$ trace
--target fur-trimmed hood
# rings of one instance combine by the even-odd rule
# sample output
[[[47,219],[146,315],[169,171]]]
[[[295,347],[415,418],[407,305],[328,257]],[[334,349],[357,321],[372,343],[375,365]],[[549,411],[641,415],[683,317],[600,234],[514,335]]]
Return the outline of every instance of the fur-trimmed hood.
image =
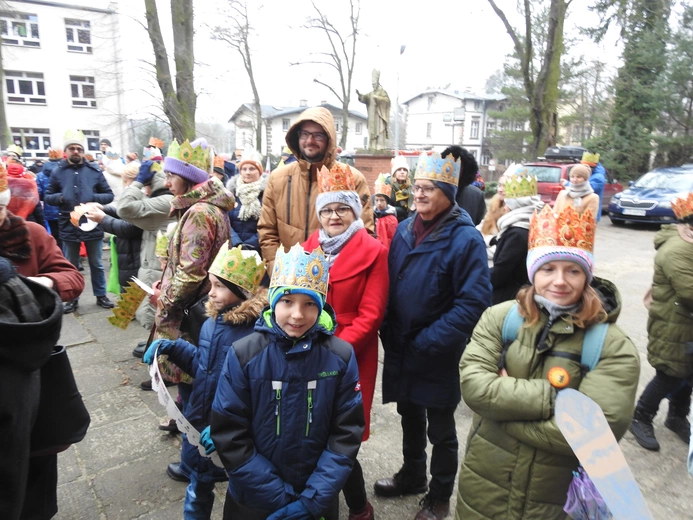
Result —
[[[265,287],[260,287],[255,295],[251,299],[247,300],[225,312],[223,316],[224,322],[234,325],[249,323],[254,323],[260,316],[264,307],[268,305],[267,295],[268,291]],[[215,320],[218,316],[218,311],[213,305],[211,301],[207,301],[206,306],[206,312],[207,316]]]

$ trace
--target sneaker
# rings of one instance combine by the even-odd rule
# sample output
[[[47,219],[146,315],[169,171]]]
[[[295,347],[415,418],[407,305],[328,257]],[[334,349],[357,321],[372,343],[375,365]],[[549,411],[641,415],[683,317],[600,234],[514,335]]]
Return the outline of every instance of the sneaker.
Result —
[[[665,421],[664,425],[678,436],[683,441],[688,444],[690,441],[690,424],[689,420],[685,417],[676,416],[668,415]]]
[[[374,511],[372,505],[368,501],[365,508],[359,512],[354,512],[350,509],[349,512],[348,520],[374,520]]]
[[[105,296],[97,296],[96,299],[96,304],[101,307],[107,309],[111,309],[115,307],[115,304],[104,295]]]
[[[654,429],[652,422],[654,416],[647,414],[636,409],[629,430],[633,435],[638,443],[645,449],[653,451],[659,451],[660,446],[655,436]]]
[[[77,310],[79,304],[78,299],[76,299],[71,301],[63,303],[63,310],[64,314],[68,314],[73,312]]]
[[[432,498],[430,494],[427,494],[420,502],[421,509],[416,516],[414,520],[441,520],[448,516],[450,508],[449,500],[445,501],[439,501]]]

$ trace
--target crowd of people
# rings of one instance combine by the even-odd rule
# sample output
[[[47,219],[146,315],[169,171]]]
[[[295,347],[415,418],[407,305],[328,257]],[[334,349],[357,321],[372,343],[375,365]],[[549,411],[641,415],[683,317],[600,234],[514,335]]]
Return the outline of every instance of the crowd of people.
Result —
[[[629,429],[644,448],[659,449],[651,422],[665,396],[671,401],[665,425],[688,443],[693,346],[693,196],[673,202],[680,224],[663,227],[655,241],[657,251],[650,309],[648,359],[658,372],[635,406],[641,358],[631,340],[615,325],[622,299],[613,283],[594,276],[594,243],[600,202],[589,181],[599,162],[576,165],[552,209],[537,196],[537,180],[520,169],[503,178],[487,209],[474,157],[459,145],[421,156],[414,173],[400,156],[371,189],[359,170],[337,161],[335,121],[325,108],[309,108],[288,128],[284,163],[267,175],[257,152],[248,149],[236,163],[216,154],[204,139],[167,144],[153,137],[141,153],[120,158],[104,139],[101,163],[86,158],[83,135],[73,131],[36,174],[21,167],[21,150],[8,150],[6,167],[0,166],[0,334],[11,340],[0,345],[0,386],[16,378],[27,390],[21,403],[0,392],[0,432],[6,441],[0,451],[16,463],[0,465],[0,517],[11,519],[51,519],[56,512],[57,453],[68,446],[37,452],[29,439],[39,405],[37,383],[46,355],[55,344],[55,314],[77,311],[84,280],[78,271],[83,243],[97,305],[113,308],[105,292],[122,292],[133,275],[152,287],[153,295],[142,301],[134,318],[151,333],[132,353],[148,364],[157,363],[167,386],[177,385],[177,407],[199,433],[202,451],[184,435],[180,461],[165,468],[171,479],[188,482],[183,509],[184,519],[211,518],[215,482],[228,481],[224,519],[338,519],[341,492],[352,520],[375,519],[358,453],[370,433],[370,419],[377,378],[379,340],[383,346],[382,391],[384,403],[395,403],[402,427],[402,462],[399,471],[370,483],[377,496],[423,495],[415,520],[437,520],[447,517],[459,470],[456,518],[565,518],[565,497],[579,463],[554,420],[556,396],[563,388],[577,389],[597,402],[618,439]],[[584,367],[580,355],[591,326],[606,324],[597,366]],[[464,454],[460,455],[454,414],[462,399],[475,414]],[[36,357],[18,356],[23,330],[31,337],[41,325],[51,332],[35,345]],[[109,284],[102,262],[104,231],[112,236]],[[511,338],[506,334],[511,315],[518,325]],[[177,427],[172,419],[158,426],[170,431]],[[33,315],[21,302],[35,302]],[[223,469],[208,456],[216,452]],[[149,379],[139,386],[152,390]]]

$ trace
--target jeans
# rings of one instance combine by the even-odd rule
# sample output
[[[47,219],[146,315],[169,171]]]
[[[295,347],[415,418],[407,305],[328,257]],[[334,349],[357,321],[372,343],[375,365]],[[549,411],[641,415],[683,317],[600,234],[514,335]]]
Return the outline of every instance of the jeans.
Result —
[[[102,258],[103,243],[101,239],[84,241],[85,245],[90,269],[92,287],[94,296],[98,297],[106,295],[106,284]],[[63,252],[65,256],[75,267],[79,267],[80,260],[79,255],[80,242],[63,241]]]
[[[196,472],[192,472],[190,476],[190,482],[186,490],[184,505],[184,520],[209,520],[213,509],[215,482],[202,482],[196,480]]]
[[[409,403],[397,402],[397,411],[400,415],[403,434],[403,452],[404,464],[403,469],[415,480],[426,476],[426,435],[433,445],[430,470],[431,478],[429,490],[432,499],[439,501],[448,501],[453,493],[454,481],[458,467],[458,443],[454,415],[456,407],[432,408],[427,408]]]
[[[691,393],[692,389],[685,379],[666,375],[664,372],[657,370],[655,376],[646,387],[638,401],[637,410],[652,416],[656,415],[661,401],[666,397],[670,399],[669,412],[669,416],[686,417],[689,411],[691,402]]]
[[[350,510],[357,513],[365,509],[367,502],[367,496],[365,488],[365,484],[361,465],[356,459],[353,468],[342,490],[343,492],[346,503]]]

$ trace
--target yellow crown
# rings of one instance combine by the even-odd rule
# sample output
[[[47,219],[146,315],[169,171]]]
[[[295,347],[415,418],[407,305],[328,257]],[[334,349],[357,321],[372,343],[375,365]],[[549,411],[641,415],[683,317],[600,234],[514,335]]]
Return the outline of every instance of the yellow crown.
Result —
[[[527,169],[520,171],[516,174],[511,175],[505,182],[505,198],[516,198],[530,196],[536,196],[538,192],[538,182],[536,176],[527,176]]]
[[[210,153],[211,147],[204,148],[201,144],[193,148],[188,139],[181,144],[174,138],[169,147],[167,157],[179,160],[192,165],[205,172],[209,172],[212,159]]]
[[[229,249],[227,243],[224,243],[218,253],[209,270],[210,273],[232,283],[249,292],[255,294],[265,272],[265,264],[260,257],[257,252],[249,250],[242,250],[240,246]]]
[[[343,191],[356,191],[354,176],[348,164],[336,163],[329,171],[324,165],[318,172],[318,183],[321,193]]]
[[[297,287],[314,291],[326,296],[328,289],[329,265],[322,249],[319,247],[309,254],[297,243],[285,254],[283,244],[278,248],[275,260],[271,281],[269,287]]]
[[[392,193],[392,186],[388,185],[386,182],[387,175],[381,172],[376,179],[374,187],[375,195],[383,195],[390,198]]]
[[[595,154],[588,152],[584,152],[581,161],[582,163],[591,165],[595,165],[599,162],[600,156],[599,154]]]
[[[157,232],[155,250],[155,255],[160,258],[168,258],[168,248],[169,238],[165,232],[159,230]]]
[[[139,306],[144,299],[147,293],[133,281],[129,281],[125,292],[121,293],[120,298],[115,307],[112,309],[113,315],[108,317],[108,321],[113,325],[125,330],[132,321]]]
[[[671,205],[675,215],[676,215],[677,219],[682,220],[692,215],[693,213],[693,193],[689,193],[686,198],[678,198],[672,201]]]
[[[528,249],[532,249],[546,246],[553,247],[567,247],[581,249],[591,253],[594,249],[595,231],[595,219],[590,209],[585,210],[581,215],[570,205],[556,215],[550,205],[545,205],[539,214],[535,212],[530,224]]]
[[[0,161],[0,193],[1,193],[10,189],[9,188],[7,177],[7,171],[4,163]]]

